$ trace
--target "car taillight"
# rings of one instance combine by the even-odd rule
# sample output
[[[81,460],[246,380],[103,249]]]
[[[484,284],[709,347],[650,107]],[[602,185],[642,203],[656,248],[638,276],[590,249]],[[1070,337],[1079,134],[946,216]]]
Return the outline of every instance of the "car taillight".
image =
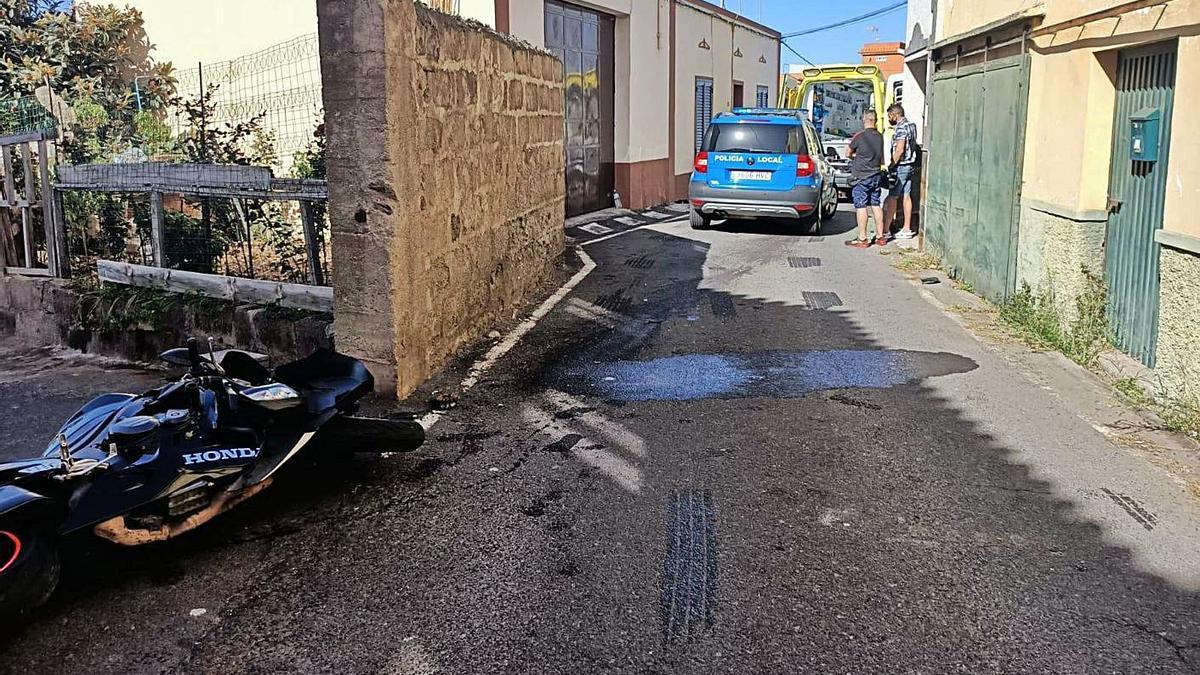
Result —
[[[707,173],[708,169],[708,152],[703,151],[698,153],[694,162],[694,168],[696,173]]]
[[[797,177],[803,178],[812,176],[815,171],[815,166],[810,156],[806,155],[798,155],[797,160],[797,168],[796,173]]]

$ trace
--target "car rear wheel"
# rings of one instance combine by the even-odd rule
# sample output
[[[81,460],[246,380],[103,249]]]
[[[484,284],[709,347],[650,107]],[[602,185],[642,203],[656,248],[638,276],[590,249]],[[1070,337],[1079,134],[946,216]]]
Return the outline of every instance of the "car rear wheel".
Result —
[[[711,219],[703,214],[694,207],[691,207],[690,212],[690,224],[693,229],[705,229],[709,227],[711,222]]]

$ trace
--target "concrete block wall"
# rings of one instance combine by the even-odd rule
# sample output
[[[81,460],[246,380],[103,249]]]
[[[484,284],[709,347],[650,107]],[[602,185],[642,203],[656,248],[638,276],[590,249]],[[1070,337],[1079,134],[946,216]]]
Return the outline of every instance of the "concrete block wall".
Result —
[[[1083,268],[1101,277],[1104,272],[1104,247],[1106,227],[1104,222],[1084,221],[1050,213],[1022,204],[1020,218],[1017,259],[1017,287],[1026,282],[1036,291],[1050,289],[1064,326],[1070,325],[1078,316],[1077,300],[1088,286]]]
[[[1163,245],[1160,256],[1160,298],[1158,338],[1156,351],[1155,372],[1168,396],[1189,402],[1193,405],[1200,405],[1200,305],[1200,255]]]
[[[434,11],[408,0],[318,0],[318,11],[326,124],[335,299],[335,331],[339,348],[367,362],[381,390],[403,395],[413,390],[459,349],[482,337],[501,320],[509,319],[550,278],[564,248],[563,91],[561,63],[548,54],[475,23]]]

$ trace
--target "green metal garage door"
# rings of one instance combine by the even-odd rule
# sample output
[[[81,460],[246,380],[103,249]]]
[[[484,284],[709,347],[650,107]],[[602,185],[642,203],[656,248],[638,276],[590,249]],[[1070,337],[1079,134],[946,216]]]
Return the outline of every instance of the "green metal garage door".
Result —
[[[928,172],[927,241],[940,253],[947,268],[988,298],[1000,302],[1015,290],[1017,237],[1028,85],[1029,56],[1018,55],[952,70],[940,70],[934,75]]]
[[[1105,278],[1109,291],[1109,319],[1117,345],[1149,366],[1154,366],[1159,306],[1159,248],[1154,239],[1154,232],[1162,227],[1167,175],[1176,64],[1176,43],[1170,43],[1123,51],[1118,56],[1116,104],[1109,195],[1120,208],[1109,216],[1106,244]],[[1156,141],[1160,151],[1154,161],[1132,157],[1132,132],[1133,119],[1156,115],[1160,126],[1157,137],[1141,139],[1147,146]]]

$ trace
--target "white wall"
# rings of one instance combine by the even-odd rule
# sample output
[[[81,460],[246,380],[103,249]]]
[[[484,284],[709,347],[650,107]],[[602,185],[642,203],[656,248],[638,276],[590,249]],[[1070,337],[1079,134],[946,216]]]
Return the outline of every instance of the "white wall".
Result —
[[[154,48],[152,55],[157,61],[171,61],[177,69],[193,68],[200,62],[209,63],[230,60],[303,35],[315,34],[317,30],[316,0],[205,0],[201,2],[178,0],[121,0],[117,5],[128,5],[142,12],[148,37]]]
[[[509,29],[510,34],[539,47],[545,46],[544,4],[542,0],[510,0],[509,19],[510,24]]]
[[[733,83],[736,79],[743,84],[744,104],[753,105],[758,85],[767,85],[771,104],[777,101],[780,69],[778,40],[754,29],[735,24],[727,18],[678,1],[676,10],[675,155],[673,173],[677,175],[689,172],[693,164],[695,129],[695,82],[697,77],[707,77],[713,80],[713,113],[728,110],[732,105]],[[733,56],[737,48],[741,50],[742,57]],[[702,40],[710,47],[706,49],[699,46]],[[767,63],[759,62],[761,56]]]
[[[903,105],[908,119],[916,124],[921,142],[924,143],[925,96],[927,57],[916,59],[906,59],[903,75]],[[933,42],[933,31],[932,0],[909,0],[907,8],[905,40],[911,48],[914,34],[918,30],[927,42]]]
[[[496,29],[495,0],[459,0],[459,15],[484,23],[494,29]]]

